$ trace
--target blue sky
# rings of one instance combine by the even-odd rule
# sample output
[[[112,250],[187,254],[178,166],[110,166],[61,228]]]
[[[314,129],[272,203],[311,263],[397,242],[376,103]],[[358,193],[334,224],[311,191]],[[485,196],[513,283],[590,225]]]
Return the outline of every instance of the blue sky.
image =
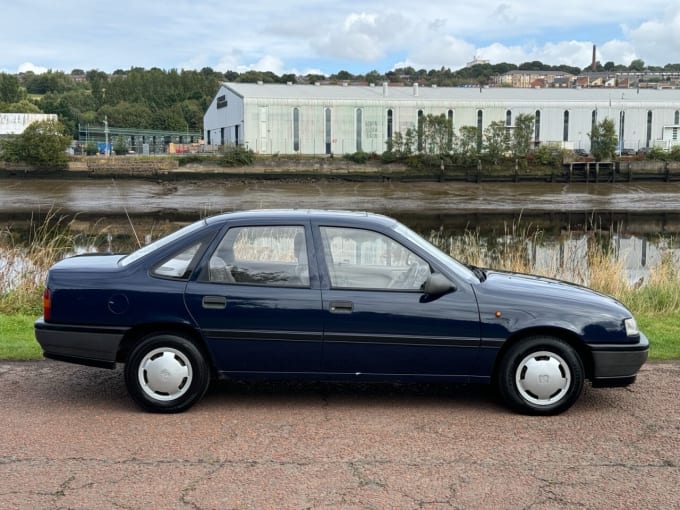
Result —
[[[647,0],[643,2],[625,2],[621,0],[517,0],[454,2],[450,0],[381,2],[374,0],[317,1],[253,0],[246,2],[226,2],[222,0],[134,1],[101,2],[96,0],[17,0],[4,3],[0,15],[0,71],[8,72],[85,69],[97,69],[108,72],[133,67],[175,69],[256,70],[302,74],[312,72],[328,75],[344,69],[359,75],[375,69],[382,73],[398,67],[411,66],[417,69],[461,68],[475,56],[494,63],[538,60],[551,65],[566,64],[583,68],[591,62],[593,44],[597,45],[599,61],[626,64],[639,57],[649,65],[680,63],[680,3],[676,0]]]

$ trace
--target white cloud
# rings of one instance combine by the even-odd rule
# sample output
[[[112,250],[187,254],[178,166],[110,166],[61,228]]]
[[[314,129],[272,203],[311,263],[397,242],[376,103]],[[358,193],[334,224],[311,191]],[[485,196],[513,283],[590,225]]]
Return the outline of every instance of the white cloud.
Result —
[[[32,72],[35,74],[42,74],[48,71],[48,68],[42,66],[38,66],[33,64],[29,62],[26,62],[19,65],[17,72],[19,73]]]

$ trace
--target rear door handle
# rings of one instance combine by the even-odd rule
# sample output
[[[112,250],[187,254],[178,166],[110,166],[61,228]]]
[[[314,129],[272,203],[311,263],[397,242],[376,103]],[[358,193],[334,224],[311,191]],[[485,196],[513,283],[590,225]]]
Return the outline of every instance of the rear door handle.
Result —
[[[202,304],[203,308],[208,309],[225,309],[227,304],[227,299],[222,296],[204,296],[202,300]]]
[[[330,313],[343,313],[348,314],[353,312],[353,303],[349,301],[332,301],[330,304]]]

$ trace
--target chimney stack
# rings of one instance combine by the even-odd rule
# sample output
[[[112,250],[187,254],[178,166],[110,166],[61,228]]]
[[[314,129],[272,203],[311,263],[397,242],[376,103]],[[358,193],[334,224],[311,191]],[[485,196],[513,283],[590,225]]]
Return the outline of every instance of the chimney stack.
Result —
[[[592,55],[592,59],[591,70],[594,72],[598,71],[597,70],[596,50],[596,45],[593,45]]]

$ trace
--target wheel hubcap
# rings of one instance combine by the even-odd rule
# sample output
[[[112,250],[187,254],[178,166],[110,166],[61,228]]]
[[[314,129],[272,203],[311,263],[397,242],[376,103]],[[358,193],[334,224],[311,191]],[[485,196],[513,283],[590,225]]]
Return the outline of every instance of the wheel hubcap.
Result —
[[[536,405],[545,406],[559,401],[566,395],[571,383],[571,374],[567,363],[557,354],[547,351],[533,352],[524,358],[517,367],[515,379],[517,388],[521,396],[526,400]]]
[[[156,400],[165,401],[170,401],[180,397],[190,388],[192,377],[192,371],[190,362],[186,355],[179,351],[171,348],[158,348],[148,353],[142,360],[139,366],[138,377],[140,385],[145,394]]]

